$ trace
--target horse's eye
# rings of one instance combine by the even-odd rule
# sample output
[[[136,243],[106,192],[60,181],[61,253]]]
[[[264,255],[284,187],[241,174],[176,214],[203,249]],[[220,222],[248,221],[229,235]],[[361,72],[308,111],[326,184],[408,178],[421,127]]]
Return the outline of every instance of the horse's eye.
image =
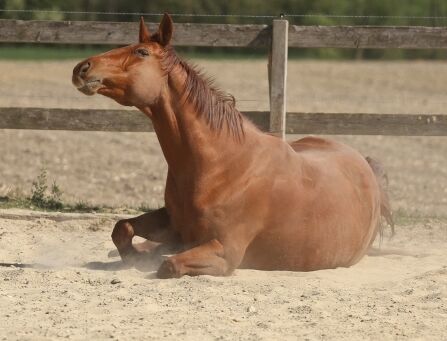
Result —
[[[134,52],[138,55],[142,57],[150,56],[149,55],[149,51],[145,49],[139,48],[141,49],[138,49]]]

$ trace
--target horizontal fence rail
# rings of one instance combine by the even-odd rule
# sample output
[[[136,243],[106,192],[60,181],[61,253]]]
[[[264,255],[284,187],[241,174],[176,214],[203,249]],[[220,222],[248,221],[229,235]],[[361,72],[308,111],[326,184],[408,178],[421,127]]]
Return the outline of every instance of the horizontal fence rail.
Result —
[[[423,136],[447,136],[447,115],[380,114],[342,113],[287,113],[287,126],[286,133],[291,134],[302,134],[365,135]],[[75,131],[105,131],[128,132],[152,132],[153,128],[150,119],[139,111],[117,110],[64,109],[26,108],[0,108],[0,129],[68,130]],[[269,131],[269,112],[243,112],[244,115],[264,131]]]
[[[363,26],[302,26],[290,25],[288,35],[288,46],[300,48],[365,48],[447,49],[447,27],[433,27],[413,26],[409,27]],[[126,45],[136,42],[138,34],[138,22],[55,21],[27,21],[0,19],[0,42],[15,43],[94,44]],[[267,25],[198,24],[175,24],[175,32],[172,44],[179,46],[240,47],[270,47],[271,41],[271,26]],[[149,28],[154,32],[157,28],[157,24],[149,23]]]
[[[0,42],[42,43],[71,44],[98,44],[125,45],[136,43],[138,39],[138,22],[111,22],[79,21],[34,21],[0,20]],[[198,24],[186,24],[174,24],[173,44],[179,46],[239,47],[269,47],[271,28],[267,25]],[[149,30],[154,33],[158,28],[158,24],[147,23]]]

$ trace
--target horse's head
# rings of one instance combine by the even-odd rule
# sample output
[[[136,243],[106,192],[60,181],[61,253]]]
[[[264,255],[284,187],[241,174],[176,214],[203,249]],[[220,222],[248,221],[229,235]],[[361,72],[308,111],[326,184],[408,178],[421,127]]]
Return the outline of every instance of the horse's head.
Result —
[[[93,95],[97,93],[111,98],[123,105],[140,107],[150,105],[157,101],[167,80],[166,74],[161,63],[163,54],[171,39],[173,30],[173,24],[170,16],[165,13],[159,26],[158,32],[151,35],[142,18],[140,22],[139,43],[137,44],[115,49],[99,55],[91,57],[79,63],[73,70],[72,81],[79,91],[87,95]]]

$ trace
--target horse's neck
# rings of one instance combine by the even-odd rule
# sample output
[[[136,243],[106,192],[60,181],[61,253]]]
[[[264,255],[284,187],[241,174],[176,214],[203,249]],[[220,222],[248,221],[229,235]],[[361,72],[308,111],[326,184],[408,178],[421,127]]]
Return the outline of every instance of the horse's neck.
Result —
[[[163,97],[157,105],[150,108],[153,126],[168,165],[172,168],[177,167],[182,167],[184,162],[184,150],[185,148],[183,144],[182,132],[179,126],[176,114],[170,103]]]
[[[177,174],[182,176],[188,174],[188,170],[194,170],[194,175],[199,175],[206,171],[227,154],[232,155],[241,144],[225,131],[220,132],[212,130],[205,120],[204,116],[196,112],[192,105],[185,103],[183,96],[182,87],[184,83],[183,75],[181,73],[172,75],[167,89],[165,89],[158,103],[150,108],[152,122],[171,173],[175,176]]]

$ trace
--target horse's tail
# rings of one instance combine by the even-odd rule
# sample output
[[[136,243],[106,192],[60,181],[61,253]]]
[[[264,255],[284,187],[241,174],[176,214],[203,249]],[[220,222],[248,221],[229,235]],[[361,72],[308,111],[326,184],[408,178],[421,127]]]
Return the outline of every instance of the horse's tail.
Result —
[[[394,222],[389,198],[387,191],[388,189],[388,177],[380,162],[375,160],[370,157],[366,157],[366,160],[370,166],[374,173],[378,183],[380,191],[380,212],[382,217],[384,217],[387,223],[391,228],[392,236],[396,235],[395,234]],[[383,225],[380,223],[379,231],[382,238],[383,232]]]

